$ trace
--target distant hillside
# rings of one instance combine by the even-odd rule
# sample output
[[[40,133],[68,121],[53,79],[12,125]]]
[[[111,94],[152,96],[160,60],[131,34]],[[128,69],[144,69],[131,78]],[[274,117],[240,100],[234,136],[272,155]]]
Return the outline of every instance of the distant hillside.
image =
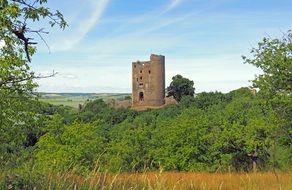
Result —
[[[87,101],[98,99],[101,99],[105,101],[113,100],[124,100],[126,96],[131,96],[131,94],[129,93],[45,93],[44,92],[40,93],[41,96],[40,101],[46,102],[49,103],[56,105],[62,105],[77,108],[80,103],[82,105]]]

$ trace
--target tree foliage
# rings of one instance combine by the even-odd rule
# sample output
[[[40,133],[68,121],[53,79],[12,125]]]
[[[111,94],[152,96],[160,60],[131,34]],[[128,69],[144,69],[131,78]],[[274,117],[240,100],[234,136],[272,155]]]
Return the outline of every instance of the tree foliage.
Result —
[[[28,0],[0,0],[0,38],[4,45],[0,50],[1,69],[0,76],[0,89],[9,89],[21,91],[31,91],[36,85],[33,81],[34,78],[38,78],[41,76],[35,76],[34,72],[30,71],[30,66],[26,63],[31,60],[31,56],[36,50],[35,46],[36,42],[32,42],[34,34],[38,35],[42,41],[43,39],[42,35],[47,33],[44,28],[31,28],[27,25],[32,22],[47,20],[51,26],[58,25],[63,29],[65,28],[67,24],[64,19],[62,14],[58,11],[52,13],[49,8],[44,6],[47,0],[38,0],[34,1]]]
[[[274,38],[268,37],[259,42],[257,47],[251,50],[252,58],[243,57],[246,63],[254,65],[262,70],[263,74],[259,75],[253,81],[253,87],[260,89],[259,94],[265,98],[267,104],[271,105],[273,110],[277,113],[278,120],[280,120],[278,129],[273,131],[274,139],[274,149],[275,155],[278,150],[285,152],[283,149],[291,151],[292,141],[292,129],[291,131],[292,121],[291,117],[292,113],[292,32],[290,29],[287,33],[283,34],[282,38]],[[292,157],[290,153],[290,155],[290,161]]]
[[[95,163],[102,154],[104,150],[104,137],[99,134],[95,125],[88,123],[75,123],[68,125],[63,125],[62,119],[59,115],[55,115],[51,122],[47,126],[47,133],[43,136],[37,144],[38,148],[36,152],[36,158],[37,166],[42,170],[53,169],[57,171],[64,171],[74,169],[80,172],[88,172],[95,167]],[[97,126],[98,121],[94,122]]]
[[[273,168],[288,169],[291,164],[290,148],[283,143],[275,143],[280,134],[284,143],[289,136],[288,131],[283,131],[280,126],[284,124],[285,120],[279,118],[271,105],[261,96],[253,95],[249,88],[242,88],[226,94],[215,92],[198,94],[194,99],[185,95],[178,104],[168,106],[162,109],[139,112],[109,108],[100,100],[89,102],[77,116],[78,122],[65,125],[64,122],[51,123],[46,134],[40,138],[35,155],[37,155],[36,163],[48,170],[55,169],[59,171],[70,167],[82,172],[91,170],[97,158],[101,171],[115,172],[126,171],[165,170],[188,171],[251,171],[255,162],[258,170],[268,170]],[[93,139],[97,142],[95,149],[86,148],[86,144],[95,143],[82,138],[91,139],[86,134],[95,134]],[[77,152],[83,152],[90,158],[88,163],[84,163],[83,158]],[[46,164],[48,158],[55,159],[57,164]],[[64,140],[65,136],[70,136],[72,140]],[[76,138],[76,132],[83,137]],[[65,153],[67,149],[71,154]]]
[[[29,63],[33,54],[36,50],[36,43],[33,39],[33,36],[37,36],[43,41],[42,35],[47,33],[44,28],[32,28],[32,22],[44,21],[48,21],[49,26],[59,25],[63,29],[67,25],[60,11],[52,12],[48,7],[44,7],[48,0],[0,0],[0,40],[2,45],[0,49],[0,132],[1,145],[0,153],[0,165],[6,165],[10,162],[16,164],[15,154],[19,158],[24,149],[35,144],[41,133],[41,129],[45,115],[41,113],[40,106],[35,95],[33,95],[33,91],[37,85],[33,80],[43,76],[36,76],[30,68]]]
[[[167,87],[167,96],[172,96],[176,99],[174,100],[180,101],[183,96],[194,96],[194,92],[195,88],[192,86],[194,86],[194,82],[188,79],[181,76],[181,75],[177,75],[173,77],[169,87]]]
[[[271,95],[280,94],[287,94],[291,96],[292,90],[292,37],[292,33],[290,29],[281,39],[276,38],[274,39],[269,37],[265,38],[260,42],[258,43],[258,47],[251,49],[252,58],[248,58],[243,56],[245,63],[251,64],[261,69],[264,72],[258,76],[253,81],[253,86]]]

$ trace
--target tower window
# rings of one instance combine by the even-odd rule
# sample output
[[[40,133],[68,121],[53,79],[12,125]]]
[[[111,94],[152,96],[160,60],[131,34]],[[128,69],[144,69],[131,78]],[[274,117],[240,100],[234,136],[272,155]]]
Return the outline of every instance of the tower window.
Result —
[[[136,65],[134,65],[134,68],[136,68]]]
[[[142,70],[140,70],[140,73],[142,73]]]
[[[148,71],[150,75],[151,73],[150,69],[149,71]]]
[[[137,80],[138,82],[138,77]]]
[[[142,76],[140,76],[140,80],[142,80]]]

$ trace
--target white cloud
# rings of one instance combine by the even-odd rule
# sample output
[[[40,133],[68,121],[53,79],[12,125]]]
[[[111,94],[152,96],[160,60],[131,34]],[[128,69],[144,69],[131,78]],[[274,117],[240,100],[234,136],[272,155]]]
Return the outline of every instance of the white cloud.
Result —
[[[64,69],[62,65],[57,65],[55,69],[56,71],[60,71],[59,74],[54,77],[39,80],[38,82],[40,85],[39,91],[54,92],[131,92],[131,87],[132,83],[131,78],[131,62],[137,59],[144,60],[148,60],[150,57],[138,56],[134,56],[131,58],[126,57],[113,58],[104,59],[104,61],[108,61],[108,64],[100,65],[103,60],[97,61],[93,64],[85,64],[80,70],[80,66],[77,66]],[[240,56],[233,55],[219,56],[215,58],[187,58],[171,57],[166,55],[166,87],[170,84],[172,76],[179,74],[194,81],[196,90],[196,92],[209,91],[218,91],[227,92],[241,87],[250,85],[249,80],[253,79],[255,73],[261,73],[258,69],[252,66],[243,64],[242,63]],[[44,74],[50,74],[49,70],[41,72]],[[120,63],[115,65],[109,64],[116,62]],[[69,78],[74,76],[79,78]]]
[[[163,20],[162,22],[158,22],[158,19],[162,17],[164,14],[178,6],[178,5],[182,3],[183,0],[170,0],[172,1],[165,6],[157,8],[155,8],[145,13],[136,16],[132,18],[128,18],[125,22],[123,19],[123,25],[120,26],[112,31],[113,34],[118,34],[123,32],[134,25],[136,26],[135,30],[135,34],[136,33],[141,31],[136,29],[139,28],[144,32],[142,33],[147,33],[164,27],[181,21],[185,19],[191,15],[192,14],[186,14],[182,16],[174,18],[171,18],[167,20]],[[149,27],[146,23],[150,23]],[[142,26],[138,24],[142,24],[144,26]]]
[[[100,16],[93,11],[99,7],[102,13],[109,0],[98,1],[90,0],[83,0],[97,6],[90,7],[86,4],[77,11],[75,19],[71,18],[75,23],[69,27],[69,32],[57,40],[63,47],[55,47],[60,50],[71,48],[69,52],[61,52],[57,57],[50,60],[39,59],[42,69],[46,64],[47,70],[53,68],[60,73],[55,77],[39,81],[41,91],[60,92],[131,92],[131,62],[137,60],[148,60],[150,53],[162,54],[166,56],[166,87],[171,81],[171,77],[177,74],[181,74],[195,82],[196,92],[219,90],[225,92],[244,86],[251,85],[248,81],[254,79],[254,74],[260,72],[254,67],[243,64],[240,56],[248,48],[249,42],[260,36],[259,34],[253,36],[249,33],[260,30],[252,27],[241,31],[242,26],[238,28],[238,23],[249,22],[244,13],[232,14],[232,12],[218,12],[210,11],[223,2],[218,0],[209,1],[195,7],[190,13],[184,11],[179,14],[179,10],[174,14],[166,13],[165,10],[174,10],[187,1],[181,0],[167,0],[168,3],[152,10],[135,16],[116,17],[120,21],[114,22],[108,20],[101,23]],[[104,1],[104,9],[100,8],[100,3]],[[92,31],[89,36],[82,40],[91,29]],[[98,28],[92,29],[99,22]],[[51,60],[51,65],[47,64]],[[104,18],[111,19],[115,17]]]
[[[77,68],[69,68],[68,72],[59,74],[54,77],[43,79],[38,80],[38,84],[41,84],[37,91],[50,92],[131,92],[131,71],[130,73],[131,68],[129,63],[129,67],[105,67],[100,70],[98,65],[91,67],[85,67],[81,70]],[[74,79],[68,78],[64,79],[64,76],[68,76],[69,74],[73,76],[79,77]],[[43,73],[48,73],[48,71],[43,71]],[[62,70],[59,68],[55,70]]]
[[[79,77],[73,74],[68,74],[70,73],[66,74],[61,74],[62,77],[66,79],[76,79]]]
[[[65,50],[72,48],[74,46],[80,42],[86,35],[97,23],[100,19],[102,14],[106,8],[107,4],[108,4],[109,0],[97,0],[99,1],[92,0],[88,0],[88,4],[87,9],[90,9],[88,10],[82,10],[81,15],[87,15],[83,18],[77,20],[79,21],[76,24],[75,20],[68,21],[69,25],[69,29],[66,29],[70,32],[65,31],[61,34],[64,34],[54,41],[51,46],[52,47],[52,51]]]
[[[168,11],[175,8],[176,7],[183,1],[181,0],[172,0],[170,4],[167,9]]]
[[[255,73],[261,73],[260,70],[252,66],[243,64],[240,57],[232,55],[227,56],[219,56],[215,58],[208,58],[198,59],[194,58],[186,59],[173,59],[171,58],[167,59],[166,68],[166,86],[171,82],[171,77],[177,74],[180,74],[187,78],[193,80],[195,84],[196,92],[209,91],[216,91],[228,92],[235,89],[245,86],[251,85],[249,81],[253,79]]]

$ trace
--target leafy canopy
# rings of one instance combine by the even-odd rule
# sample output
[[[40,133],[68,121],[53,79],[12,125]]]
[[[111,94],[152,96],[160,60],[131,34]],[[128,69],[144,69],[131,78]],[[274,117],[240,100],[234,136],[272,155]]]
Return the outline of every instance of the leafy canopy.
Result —
[[[62,15],[59,11],[51,12],[49,8],[44,6],[47,0],[0,0],[0,41],[4,46],[0,48],[0,90],[7,90],[25,92],[30,92],[36,85],[33,81],[34,78],[38,78],[41,76],[35,76],[33,72],[30,69],[28,63],[36,49],[34,45],[38,43],[33,41],[33,36],[37,36],[45,42],[42,35],[48,33],[44,31],[44,28],[30,28],[28,23],[36,22],[42,20],[47,20],[50,26],[59,25],[63,30],[67,25]]]
[[[194,90],[196,89],[192,86],[194,86],[194,82],[180,75],[177,75],[172,78],[172,81],[169,87],[167,87],[167,96],[172,96],[176,99],[174,100],[180,101],[183,95],[184,96],[194,96]]]
[[[29,63],[31,60],[31,56],[35,53],[36,49],[35,45],[37,44],[32,37],[37,36],[39,39],[44,41],[42,35],[48,33],[42,28],[32,28],[32,23],[47,20],[49,26],[59,25],[62,30],[67,26],[62,14],[58,11],[52,12],[48,7],[44,7],[48,0],[0,0],[0,89],[0,140],[1,144],[0,153],[0,165],[3,166],[10,162],[16,162],[24,149],[34,145],[40,135],[40,130],[44,115],[38,113],[39,103],[35,100],[35,96],[32,95],[33,91],[37,85],[33,80],[43,76],[36,76],[30,68]],[[42,24],[37,25],[33,25],[38,27]]]
[[[280,39],[265,38],[260,42],[258,43],[258,47],[251,50],[252,58],[248,58],[243,56],[245,63],[254,65],[262,70],[264,74],[258,75],[254,81],[253,79],[253,87],[258,88],[266,94],[271,95],[282,94],[291,95],[292,91],[292,31],[290,30]]]

